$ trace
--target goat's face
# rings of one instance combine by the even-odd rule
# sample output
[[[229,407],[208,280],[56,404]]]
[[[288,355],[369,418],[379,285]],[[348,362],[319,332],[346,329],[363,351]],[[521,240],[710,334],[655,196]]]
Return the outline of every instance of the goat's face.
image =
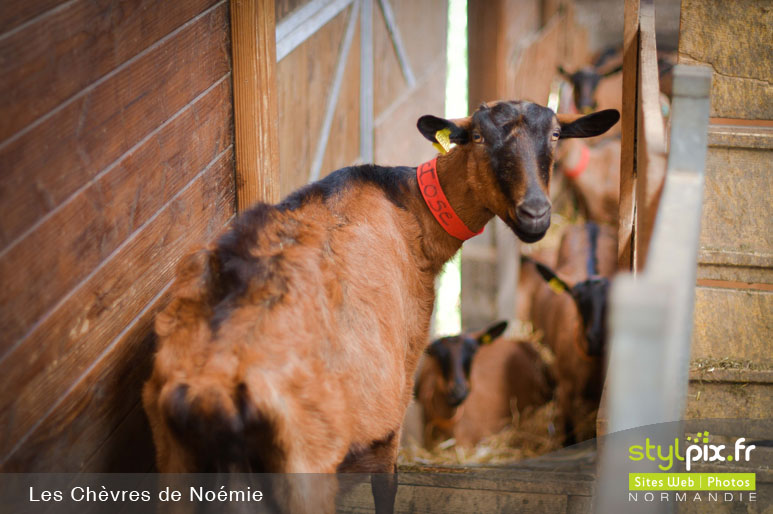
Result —
[[[499,322],[480,333],[470,334],[463,334],[441,338],[432,342],[426,350],[427,355],[436,361],[442,373],[442,389],[440,393],[445,395],[446,404],[450,407],[457,407],[465,400],[470,391],[470,371],[474,357],[481,345],[488,344],[501,335],[507,327],[507,322]]]
[[[466,180],[483,206],[501,218],[522,241],[529,243],[537,241],[543,237],[550,225],[551,205],[549,198],[549,184],[554,162],[557,141],[562,138],[591,137],[604,133],[619,120],[619,113],[615,110],[607,110],[581,117],[556,116],[552,110],[530,102],[504,101],[483,105],[470,117],[452,121],[425,115],[419,119],[418,126],[423,135],[434,142],[438,131],[448,129],[450,141],[459,145],[467,152]]]
[[[601,73],[597,68],[590,66],[582,68],[575,72],[570,74],[561,67],[558,68],[559,73],[573,86],[573,99],[578,112],[586,114],[591,112],[597,108],[596,90],[602,78],[606,77],[619,72],[622,67],[617,67],[607,72]]]

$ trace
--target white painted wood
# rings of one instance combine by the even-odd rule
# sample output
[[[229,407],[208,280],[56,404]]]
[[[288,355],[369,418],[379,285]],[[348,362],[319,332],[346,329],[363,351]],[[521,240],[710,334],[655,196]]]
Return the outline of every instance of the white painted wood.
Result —
[[[339,51],[332,87],[329,93],[321,131],[310,170],[309,181],[312,182],[319,178],[322,165],[339,96],[350,49],[352,43],[360,6],[359,1],[354,3],[352,10],[350,11],[345,33]]]
[[[352,3],[355,0],[313,0],[283,19],[276,27],[276,44],[277,62],[281,60]]]
[[[379,0],[379,2],[390,37],[404,77],[409,87],[413,88],[416,83],[416,80],[407,57],[400,34],[399,28],[396,22],[389,0]]]

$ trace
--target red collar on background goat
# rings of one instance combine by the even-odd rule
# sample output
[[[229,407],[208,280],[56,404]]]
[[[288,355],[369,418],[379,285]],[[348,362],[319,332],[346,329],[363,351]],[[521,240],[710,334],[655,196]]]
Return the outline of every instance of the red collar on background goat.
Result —
[[[420,192],[431,213],[448,234],[463,241],[471,238],[483,232],[483,229],[476,233],[470,230],[458,216],[451,206],[440,185],[437,175],[436,158],[417,166],[417,179]]]
[[[565,168],[564,171],[565,176],[573,179],[578,177],[584,172],[588,165],[590,158],[590,151],[588,147],[583,144],[581,147],[581,153],[579,161],[577,165],[573,168]]]

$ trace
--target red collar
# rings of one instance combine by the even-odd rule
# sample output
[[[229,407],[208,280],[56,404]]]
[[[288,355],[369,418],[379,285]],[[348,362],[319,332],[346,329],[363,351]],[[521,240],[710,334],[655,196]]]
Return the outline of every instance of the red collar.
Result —
[[[452,236],[463,241],[471,238],[483,232],[483,229],[476,233],[471,231],[458,216],[450,205],[439,183],[437,175],[436,165],[437,157],[429,161],[424,163],[417,167],[417,178],[420,192],[430,211],[441,226]]]
[[[590,151],[588,147],[583,144],[581,147],[581,152],[580,159],[577,165],[573,168],[565,168],[564,171],[565,176],[573,179],[579,177],[586,169],[588,165],[590,158]]]

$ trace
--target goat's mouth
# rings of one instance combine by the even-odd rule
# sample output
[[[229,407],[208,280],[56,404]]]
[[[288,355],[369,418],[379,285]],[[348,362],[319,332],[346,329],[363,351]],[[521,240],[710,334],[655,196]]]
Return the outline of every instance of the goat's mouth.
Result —
[[[520,240],[526,243],[533,243],[542,239],[545,235],[550,225],[550,213],[542,220],[536,221],[531,219],[525,222],[517,217],[515,218],[508,217],[503,220]]]

